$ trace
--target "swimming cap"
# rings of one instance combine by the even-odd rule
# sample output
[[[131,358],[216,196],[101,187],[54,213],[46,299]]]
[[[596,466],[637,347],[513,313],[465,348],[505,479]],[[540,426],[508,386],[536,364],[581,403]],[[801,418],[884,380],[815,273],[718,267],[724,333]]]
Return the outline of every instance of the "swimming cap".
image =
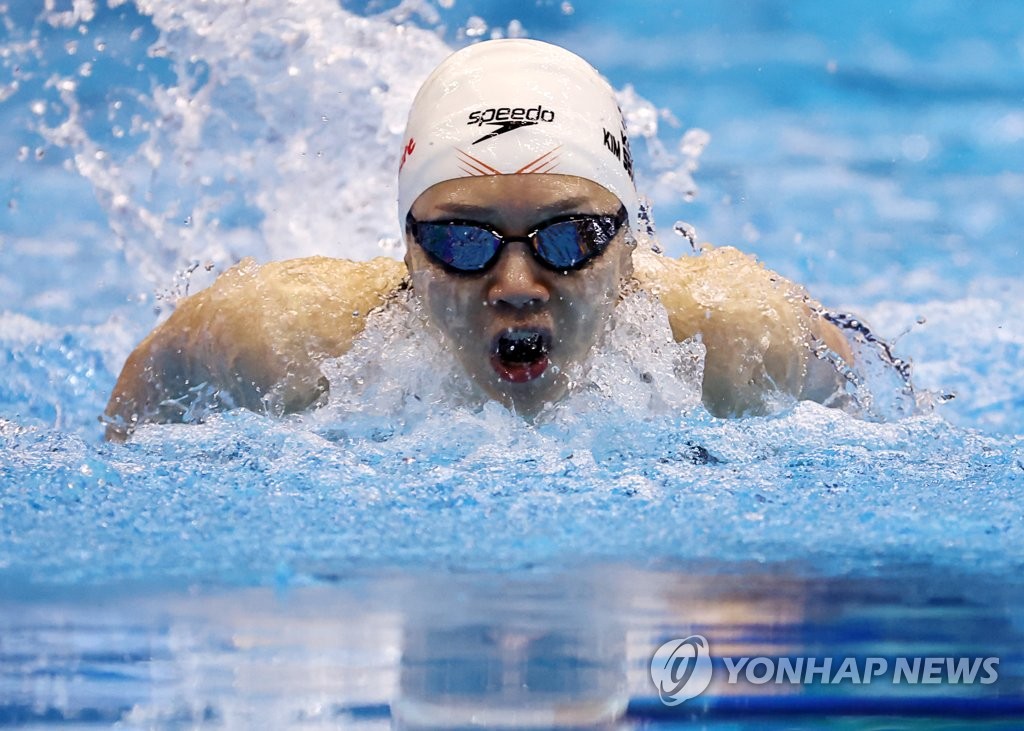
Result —
[[[505,39],[482,42],[459,50],[442,62],[424,82],[412,105],[404,138],[399,175],[399,210],[401,227],[416,197],[436,183],[469,176],[542,173],[573,175],[590,180],[613,192],[626,207],[634,232],[637,228],[639,205],[633,179],[632,160],[622,115],[610,85],[585,60],[558,46],[527,39]]]

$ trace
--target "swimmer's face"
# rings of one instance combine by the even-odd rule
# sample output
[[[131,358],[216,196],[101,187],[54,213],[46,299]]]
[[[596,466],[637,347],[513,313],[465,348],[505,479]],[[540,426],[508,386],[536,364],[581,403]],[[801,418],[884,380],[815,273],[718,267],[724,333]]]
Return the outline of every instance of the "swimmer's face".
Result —
[[[632,274],[631,247],[627,242],[628,226],[623,224],[606,249],[577,270],[557,271],[540,264],[524,241],[507,242],[493,265],[479,273],[462,274],[448,270],[428,255],[407,231],[407,262],[414,289],[428,314],[473,380],[489,395],[526,416],[535,414],[548,402],[561,398],[568,386],[568,367],[583,360],[599,339],[618,300],[622,280]],[[507,237],[527,236],[541,224],[562,216],[584,214],[615,216],[622,207],[617,197],[598,184],[573,176],[534,174],[464,178],[436,184],[418,197],[412,208],[412,217],[421,222],[460,220],[482,224]]]

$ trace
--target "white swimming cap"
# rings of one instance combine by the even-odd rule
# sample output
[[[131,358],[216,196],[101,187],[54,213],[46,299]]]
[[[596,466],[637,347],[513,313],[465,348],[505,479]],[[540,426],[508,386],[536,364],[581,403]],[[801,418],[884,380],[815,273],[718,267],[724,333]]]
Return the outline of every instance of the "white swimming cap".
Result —
[[[459,50],[442,62],[424,82],[412,105],[405,133],[399,175],[399,223],[404,229],[405,217],[418,196],[436,183],[463,177],[505,174],[549,173],[579,176],[599,184],[615,194],[626,207],[633,230],[638,230],[639,205],[633,179],[632,161],[622,116],[611,87],[585,60],[560,47],[534,40],[508,39],[483,42]]]

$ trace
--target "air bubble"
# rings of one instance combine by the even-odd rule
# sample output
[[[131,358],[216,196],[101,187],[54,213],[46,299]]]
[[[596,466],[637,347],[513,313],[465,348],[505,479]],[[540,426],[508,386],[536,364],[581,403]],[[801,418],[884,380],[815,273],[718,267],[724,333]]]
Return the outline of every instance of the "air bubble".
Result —
[[[563,15],[569,16],[573,14],[575,10],[573,6],[570,2],[567,1],[562,3],[560,7]]]

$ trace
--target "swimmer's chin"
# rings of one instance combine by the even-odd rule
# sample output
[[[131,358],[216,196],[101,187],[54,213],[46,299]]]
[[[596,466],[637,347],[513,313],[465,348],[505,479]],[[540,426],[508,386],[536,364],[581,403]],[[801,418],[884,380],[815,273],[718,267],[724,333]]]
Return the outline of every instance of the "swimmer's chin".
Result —
[[[559,367],[552,363],[547,366],[542,374],[528,381],[516,382],[509,381],[493,376],[487,378],[485,383],[477,383],[490,399],[497,401],[512,412],[530,422],[534,421],[567,396],[569,389],[569,382]]]
[[[507,363],[497,356],[491,355],[491,366],[499,378],[510,383],[527,383],[542,377],[549,367],[550,362],[546,355],[534,361],[527,363]]]

